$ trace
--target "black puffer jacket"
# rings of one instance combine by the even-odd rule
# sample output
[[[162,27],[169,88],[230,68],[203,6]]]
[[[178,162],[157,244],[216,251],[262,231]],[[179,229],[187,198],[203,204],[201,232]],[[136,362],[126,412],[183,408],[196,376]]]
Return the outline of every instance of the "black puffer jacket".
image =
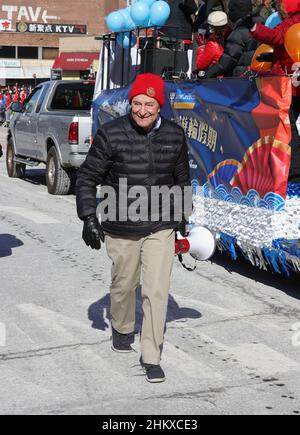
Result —
[[[212,78],[220,76],[231,77],[233,76],[238,77],[244,74],[250,66],[253,56],[259,44],[251,37],[248,29],[239,23],[241,18],[252,12],[252,4],[251,0],[229,0],[229,18],[232,23],[234,23],[234,29],[228,38],[225,45],[223,54],[217,63],[211,66],[206,72],[205,78]],[[258,20],[255,16],[254,21]]]
[[[246,72],[250,65],[254,54],[259,44],[249,34],[249,30],[243,26],[238,26],[233,31],[228,38],[225,45],[224,51],[218,62],[210,67],[206,72],[205,78],[212,78],[220,76],[231,77],[233,76],[238,77]]]
[[[151,186],[166,186],[170,187],[178,185],[182,187],[190,185],[189,168],[186,139],[183,129],[173,122],[163,119],[160,128],[148,134],[134,122],[130,115],[126,115],[106,124],[99,129],[85,161],[78,172],[76,187],[78,217],[82,218],[96,213],[96,185],[112,186],[116,194],[116,218],[102,223],[104,231],[115,235],[126,236],[145,236],[163,229],[175,228],[183,217],[176,221],[172,217],[174,203],[171,199],[171,220],[162,221],[162,214],[161,203],[159,209],[159,218],[151,220]],[[147,218],[136,222],[126,218],[129,207],[137,198],[129,198],[123,205],[123,199],[120,203],[119,179],[126,179],[127,191],[134,186],[144,186],[148,195],[147,199],[149,212]]]

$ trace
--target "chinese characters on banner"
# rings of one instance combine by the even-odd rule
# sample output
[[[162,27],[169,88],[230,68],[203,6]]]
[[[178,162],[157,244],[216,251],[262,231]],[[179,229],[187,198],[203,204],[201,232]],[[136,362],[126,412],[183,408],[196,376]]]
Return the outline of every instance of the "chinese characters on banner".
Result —
[[[81,25],[59,24],[51,24],[33,23],[29,23],[19,22],[16,27],[16,31],[20,33],[30,33],[53,34],[74,34],[78,35],[83,34],[87,34],[87,25]]]
[[[202,121],[195,118],[184,116],[179,116],[176,121],[184,130],[188,139],[192,139],[196,141],[201,144],[205,145],[207,148],[213,152],[217,151],[216,150],[218,135],[217,131],[210,126],[206,123]]]

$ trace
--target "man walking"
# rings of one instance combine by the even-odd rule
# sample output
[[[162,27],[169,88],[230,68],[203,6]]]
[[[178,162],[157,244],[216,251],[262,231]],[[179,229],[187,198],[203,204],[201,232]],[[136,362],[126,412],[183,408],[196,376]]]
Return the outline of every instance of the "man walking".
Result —
[[[86,244],[94,249],[100,249],[101,243],[105,241],[107,252],[112,261],[112,282],[110,287],[112,324],[112,349],[118,352],[129,352],[133,350],[131,346],[134,339],[136,289],[141,283],[144,316],[141,334],[141,355],[140,362],[146,373],[146,379],[150,382],[164,382],[165,376],[160,364],[167,310],[169,287],[174,255],[175,228],[179,227],[183,233],[185,224],[182,215],[176,219],[176,201],[171,194],[167,209],[171,213],[166,213],[164,201],[160,201],[154,214],[152,208],[157,199],[157,194],[153,194],[153,189],[177,187],[181,193],[190,185],[187,145],[183,129],[176,124],[161,117],[160,110],[164,103],[164,81],[158,76],[149,73],[139,75],[133,84],[129,97],[132,109],[130,114],[103,125],[99,130],[86,159],[78,173],[76,188],[77,192],[77,208],[79,217],[84,221],[83,238]],[[114,192],[116,216],[99,221],[96,216],[96,187],[99,183],[103,187],[113,188]],[[146,194],[146,201],[140,202],[148,207],[142,218],[131,217],[131,212],[135,200],[129,195],[124,202],[121,183],[126,181],[126,193],[133,189],[143,188]],[[187,200],[191,209],[191,197]]]

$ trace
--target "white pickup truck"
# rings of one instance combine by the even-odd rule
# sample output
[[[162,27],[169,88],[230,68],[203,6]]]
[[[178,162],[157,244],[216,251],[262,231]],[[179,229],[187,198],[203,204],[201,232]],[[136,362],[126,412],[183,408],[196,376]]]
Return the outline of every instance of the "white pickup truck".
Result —
[[[46,163],[46,180],[48,192],[55,195],[64,195],[69,193],[73,175],[85,159],[90,146],[91,132],[91,116],[90,112],[94,89],[94,83],[81,81],[51,81],[43,83],[36,87],[23,105],[15,101],[11,107],[13,113],[8,131],[6,161],[8,177],[24,178],[26,166],[36,166],[42,163]]]

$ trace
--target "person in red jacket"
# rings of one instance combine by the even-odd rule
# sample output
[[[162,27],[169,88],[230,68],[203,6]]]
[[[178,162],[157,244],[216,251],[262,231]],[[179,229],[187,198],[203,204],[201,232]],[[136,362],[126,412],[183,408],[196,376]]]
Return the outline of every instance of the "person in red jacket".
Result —
[[[6,110],[8,110],[10,105],[12,101],[10,100],[12,100],[11,97],[11,93],[8,91],[6,95]]]
[[[226,13],[221,11],[216,11],[209,14],[208,19],[208,23],[210,27],[212,34],[204,48],[199,47],[197,51],[196,66],[198,71],[204,71],[219,60],[222,55],[224,51],[224,47],[226,39],[230,33],[231,29],[228,24],[228,18]]]
[[[259,41],[270,45],[274,47],[274,53],[272,57],[272,74],[277,75],[293,74],[294,60],[290,57],[285,48],[285,35],[289,28],[294,25],[300,23],[300,0],[276,0],[276,8],[284,21],[273,29],[271,29],[259,23],[254,23],[251,14],[243,18],[243,22],[249,29],[252,36]],[[300,86],[293,86],[293,96],[290,114],[292,129],[292,161],[290,175],[290,181],[300,182],[300,143],[298,131],[295,123],[300,115]]]
[[[26,99],[27,98],[26,93],[24,87],[21,88],[20,97],[20,101],[23,106],[24,102]]]

